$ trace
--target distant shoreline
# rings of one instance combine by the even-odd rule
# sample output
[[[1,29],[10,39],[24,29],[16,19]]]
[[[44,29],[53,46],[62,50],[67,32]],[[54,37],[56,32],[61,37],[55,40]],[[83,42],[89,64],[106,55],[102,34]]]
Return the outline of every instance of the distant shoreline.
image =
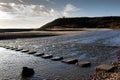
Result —
[[[86,28],[88,29],[83,28],[85,29],[79,29],[81,28],[77,29],[63,29],[55,30],[57,29],[51,30],[46,30],[42,31],[36,30],[31,30],[27,29],[29,30],[26,29],[26,31],[13,31],[7,32],[5,31],[0,33],[0,40],[6,39],[10,39],[23,38],[29,38],[38,37],[42,37],[57,36],[62,35],[75,34],[79,34],[94,30],[110,30],[105,28],[101,29],[95,29],[97,28],[90,29]]]

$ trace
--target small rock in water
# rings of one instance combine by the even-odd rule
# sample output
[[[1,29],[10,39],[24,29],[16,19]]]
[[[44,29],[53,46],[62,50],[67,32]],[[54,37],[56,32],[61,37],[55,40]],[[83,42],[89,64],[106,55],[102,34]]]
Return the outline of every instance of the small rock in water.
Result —
[[[15,50],[17,48],[12,47],[11,50]]]
[[[62,62],[70,64],[74,64],[74,63],[78,62],[78,60],[73,58],[65,58],[67,59],[63,59]]]
[[[46,54],[41,57],[43,58],[47,58],[45,59],[49,58],[52,58],[53,57],[52,54]]]
[[[87,61],[81,61],[75,64],[81,67],[87,67],[91,65],[91,62]]]
[[[29,50],[23,50],[20,52],[29,52]]]
[[[62,60],[64,58],[62,57],[53,57],[51,60],[55,61]]]
[[[6,47],[6,49],[10,49],[10,47]]]
[[[108,72],[113,71],[115,67],[111,65],[103,64],[100,65],[96,67],[96,71],[103,71]]]
[[[28,52],[28,54],[35,54],[37,52],[35,51],[32,51]]]
[[[43,53],[39,53],[35,54],[35,56],[41,56],[45,54]]]
[[[29,77],[33,76],[35,72],[34,71],[32,68],[24,67],[23,66],[22,74],[20,74],[24,77]]]
[[[20,51],[24,49],[21,48],[19,48],[14,51]]]

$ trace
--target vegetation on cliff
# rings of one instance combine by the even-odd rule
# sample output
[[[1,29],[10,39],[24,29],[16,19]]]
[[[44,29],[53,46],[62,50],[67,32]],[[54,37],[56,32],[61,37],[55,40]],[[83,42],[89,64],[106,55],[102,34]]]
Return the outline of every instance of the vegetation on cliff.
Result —
[[[113,16],[115,17],[111,16],[107,16],[109,17],[80,17],[72,18],[68,18],[62,17],[64,18],[59,18],[47,24],[43,25],[40,29],[50,29],[65,28],[120,28],[120,17],[118,16]]]

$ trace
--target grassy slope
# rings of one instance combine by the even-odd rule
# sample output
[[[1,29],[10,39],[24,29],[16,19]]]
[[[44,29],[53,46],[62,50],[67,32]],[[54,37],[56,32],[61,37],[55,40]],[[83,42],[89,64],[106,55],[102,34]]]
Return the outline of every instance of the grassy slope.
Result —
[[[113,29],[118,28],[120,28],[120,17],[116,16],[112,17],[107,16],[109,17],[92,17],[94,18],[84,17],[70,18],[59,18],[47,24],[46,24],[39,29],[44,29],[42,30],[47,29],[53,29],[62,28],[60,29],[65,28],[115,28]]]

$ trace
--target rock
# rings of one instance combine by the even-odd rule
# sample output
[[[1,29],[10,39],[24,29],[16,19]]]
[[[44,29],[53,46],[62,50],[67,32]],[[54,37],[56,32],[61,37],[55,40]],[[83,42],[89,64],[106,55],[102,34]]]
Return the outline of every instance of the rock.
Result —
[[[53,57],[52,54],[45,54],[41,57],[44,58],[48,59],[46,58],[52,58]]]
[[[118,62],[114,61],[115,62],[111,62],[111,65],[115,66],[113,67],[118,67]]]
[[[31,51],[26,53],[30,54],[35,54],[37,52],[35,51]]]
[[[6,49],[10,49],[11,48],[7,46]]]
[[[57,79],[53,79],[56,80],[61,80],[63,79],[55,78]]]
[[[13,47],[10,49],[13,50],[18,49]]]
[[[39,53],[35,54],[35,56],[41,56],[45,54],[43,53]]]
[[[64,58],[62,57],[54,57],[50,59],[54,61],[62,60]]]
[[[91,65],[91,62],[87,61],[82,61],[78,62],[75,64],[81,67],[87,67]]]
[[[74,64],[74,63],[78,62],[78,60],[73,58],[65,58],[67,59],[63,59],[62,62],[70,64]]]
[[[33,76],[35,72],[34,71],[32,68],[24,67],[23,66],[22,74],[20,74],[24,77],[29,77]]]
[[[19,48],[21,49],[17,49],[14,51],[20,51],[24,49]]]
[[[113,71],[115,67],[111,65],[103,64],[100,65],[96,67],[96,71],[102,71],[109,72]]]
[[[21,52],[29,52],[29,50],[23,50],[25,49],[21,50]]]

